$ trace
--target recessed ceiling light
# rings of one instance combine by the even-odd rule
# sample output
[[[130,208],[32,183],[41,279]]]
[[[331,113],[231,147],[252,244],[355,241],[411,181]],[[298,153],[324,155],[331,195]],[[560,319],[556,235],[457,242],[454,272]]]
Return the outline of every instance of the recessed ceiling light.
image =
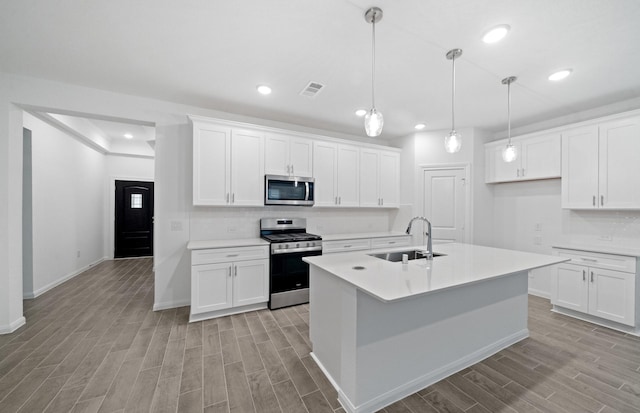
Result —
[[[482,41],[486,43],[495,43],[499,41],[505,37],[508,33],[510,29],[510,25],[503,24],[492,28],[483,35]]]
[[[419,123],[414,126],[414,128],[417,130],[422,130],[426,128],[426,124],[422,123]]]
[[[261,94],[265,95],[269,95],[272,91],[271,87],[270,87],[266,85],[258,85],[257,87],[257,91]]]
[[[365,116],[367,112],[367,110],[363,109],[359,109],[355,111],[356,116],[361,117]]]
[[[550,75],[549,75],[548,79],[551,81],[559,81],[564,79],[569,76],[572,72],[572,69],[564,69],[559,71],[558,71]]]
[[[128,139],[132,139],[133,137],[134,136],[130,133],[126,133],[125,132],[124,137]]]

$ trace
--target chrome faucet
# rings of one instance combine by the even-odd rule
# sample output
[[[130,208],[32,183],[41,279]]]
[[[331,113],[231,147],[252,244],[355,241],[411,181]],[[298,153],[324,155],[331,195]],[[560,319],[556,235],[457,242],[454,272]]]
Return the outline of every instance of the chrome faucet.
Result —
[[[426,222],[427,226],[427,230],[425,234],[427,237],[427,250],[425,256],[427,260],[433,260],[432,237],[432,227],[430,221],[426,218],[422,216],[417,216],[411,219],[406,230],[406,234],[410,235],[411,228],[414,221],[419,220]]]

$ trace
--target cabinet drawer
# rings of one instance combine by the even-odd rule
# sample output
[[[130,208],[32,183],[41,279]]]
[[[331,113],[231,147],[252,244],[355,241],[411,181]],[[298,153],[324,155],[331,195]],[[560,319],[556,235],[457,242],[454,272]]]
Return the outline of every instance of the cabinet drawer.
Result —
[[[571,263],[593,267],[632,273],[636,273],[636,258],[628,256],[598,253],[594,252],[564,249],[557,249],[557,255],[564,257],[571,258]]]
[[[222,248],[198,250],[192,251],[192,265],[197,265],[246,260],[269,258],[269,246],[264,246],[232,248]]]
[[[371,242],[371,248],[374,249],[387,248],[392,247],[409,246],[411,241],[411,236],[400,236],[398,237],[372,238]]]
[[[332,253],[353,251],[366,250],[370,249],[370,239],[352,239],[350,240],[328,241],[323,241],[323,254]]]

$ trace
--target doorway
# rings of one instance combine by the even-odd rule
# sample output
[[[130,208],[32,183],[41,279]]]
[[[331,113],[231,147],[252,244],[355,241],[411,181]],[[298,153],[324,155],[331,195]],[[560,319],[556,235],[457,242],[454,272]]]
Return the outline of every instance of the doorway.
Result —
[[[123,258],[153,256],[153,227],[154,205],[154,182],[115,180],[115,235],[114,258]]]
[[[443,242],[466,242],[470,241],[469,224],[470,209],[469,201],[469,169],[467,165],[462,166],[440,167],[423,167],[423,214],[431,221],[433,234],[431,239]]]

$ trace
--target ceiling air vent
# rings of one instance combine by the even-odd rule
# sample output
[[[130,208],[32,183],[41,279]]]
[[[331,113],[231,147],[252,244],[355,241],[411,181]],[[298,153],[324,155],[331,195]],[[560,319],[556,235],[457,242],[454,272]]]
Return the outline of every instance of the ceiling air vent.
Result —
[[[311,81],[307,85],[300,93],[300,95],[314,98],[324,87],[324,85],[320,84],[321,83]]]

